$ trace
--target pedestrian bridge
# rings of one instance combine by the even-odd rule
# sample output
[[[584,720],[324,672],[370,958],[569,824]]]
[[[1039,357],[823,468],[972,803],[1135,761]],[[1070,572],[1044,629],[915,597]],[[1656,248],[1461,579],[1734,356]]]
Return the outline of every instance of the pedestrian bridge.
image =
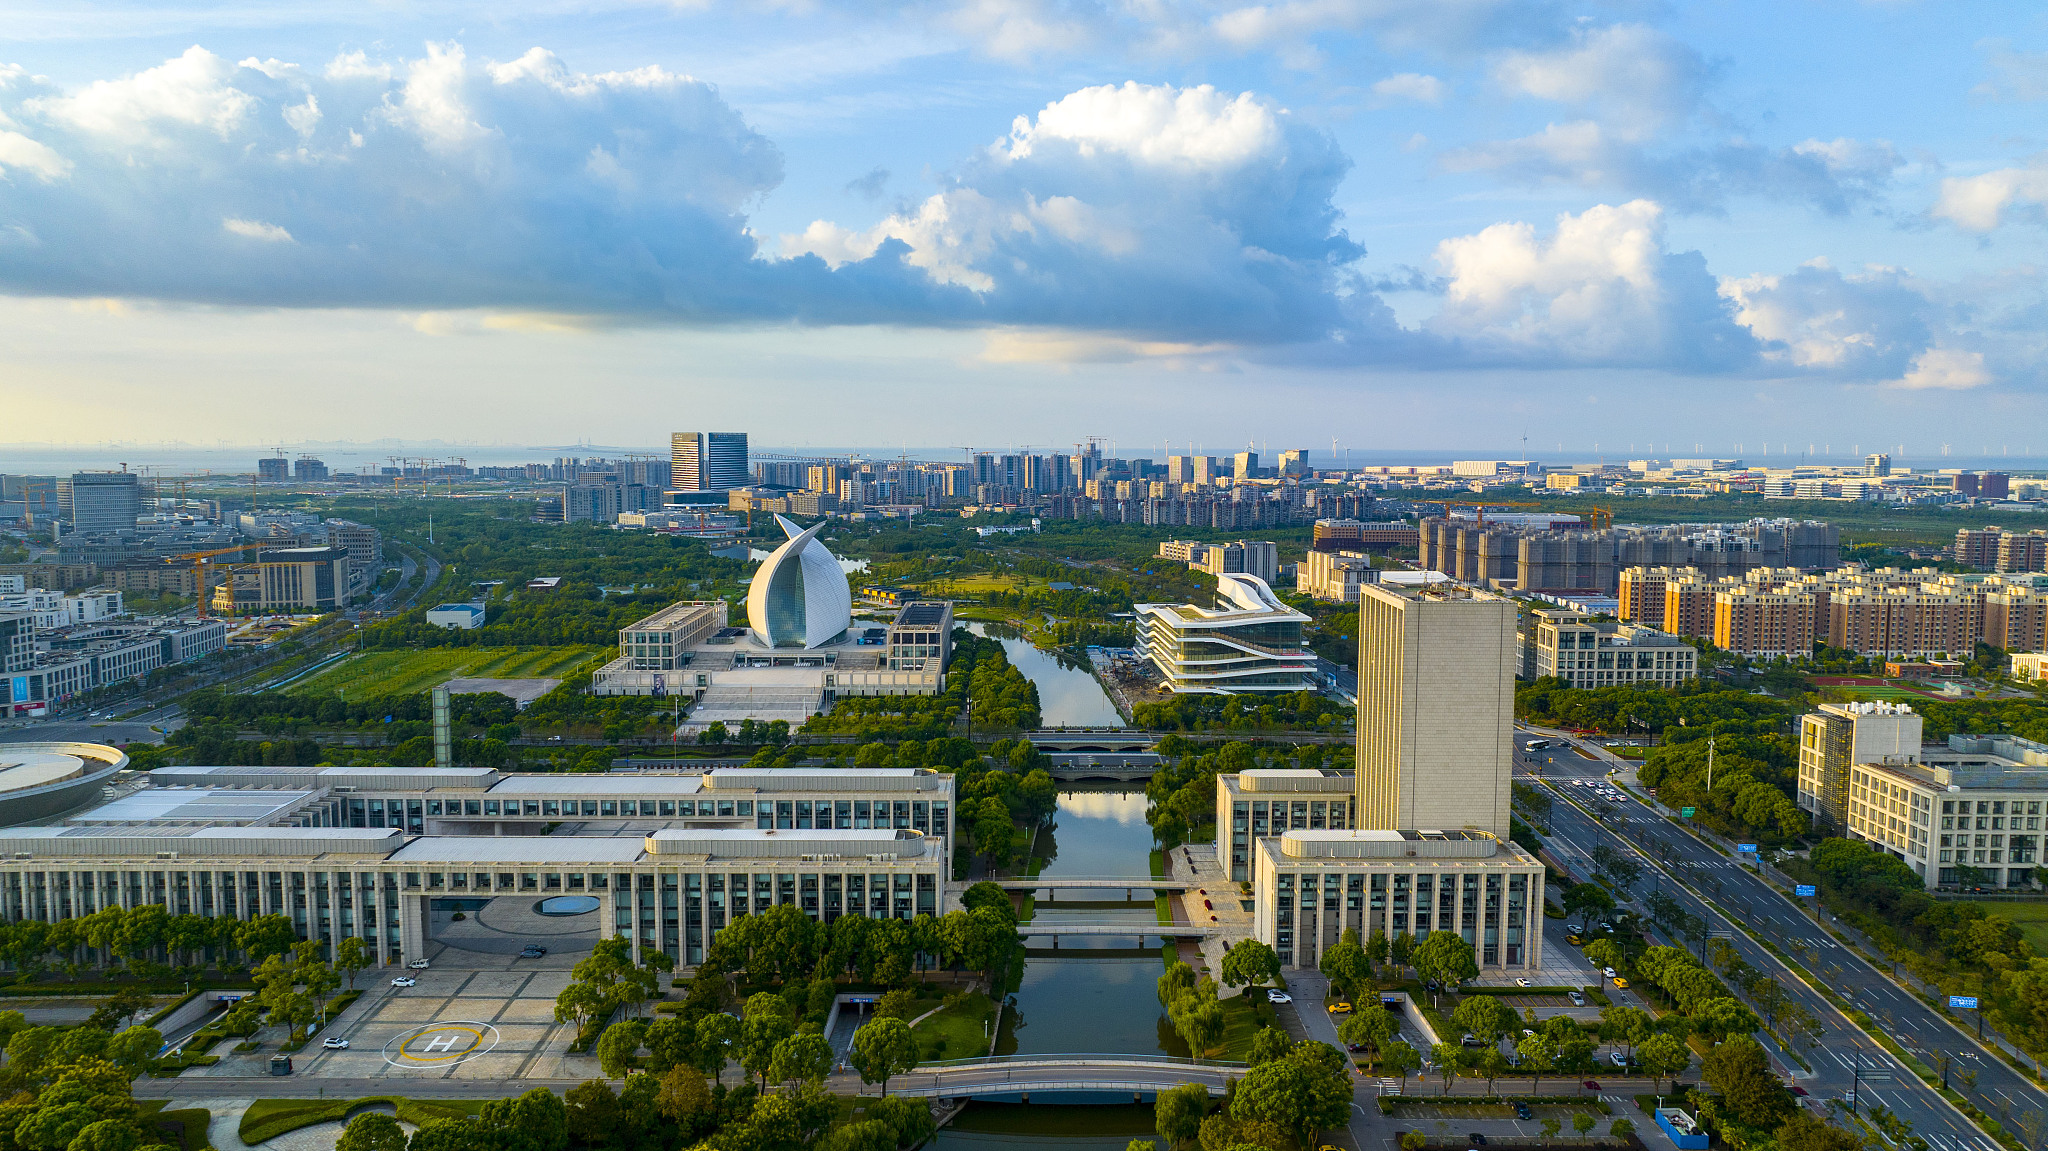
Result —
[[[1158,734],[1141,729],[1121,728],[1062,728],[1027,732],[1022,736],[1040,750],[1049,753],[1081,752],[1098,753],[1151,753]]]
[[[1188,1083],[1200,1083],[1213,1095],[1224,1095],[1229,1083],[1247,1072],[1246,1064],[1152,1056],[1079,1054],[1056,1056],[1010,1056],[922,1064],[917,1070],[891,1078],[886,1086],[891,1094],[918,1097],[951,1097],[997,1095],[1028,1095],[1033,1092],[1076,1091],[1151,1093]]]
[[[1220,926],[1146,924],[1145,923],[1024,923],[1017,926],[1017,933],[1024,936],[1099,936],[1208,938],[1224,934]]]
[[[1077,889],[1109,889],[1171,891],[1184,891],[1195,887],[1194,882],[1131,876],[1063,876],[1059,877],[1013,877],[987,880],[1005,890],[1022,891],[1039,891]]]

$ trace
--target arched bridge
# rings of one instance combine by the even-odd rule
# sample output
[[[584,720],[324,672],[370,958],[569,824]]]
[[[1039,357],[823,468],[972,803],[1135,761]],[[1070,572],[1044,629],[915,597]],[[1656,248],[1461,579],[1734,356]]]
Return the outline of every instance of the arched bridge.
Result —
[[[1223,1095],[1232,1079],[1241,1077],[1248,1068],[1242,1063],[1180,1059],[1162,1056],[1084,1055],[995,1057],[923,1064],[915,1071],[890,1078],[887,1085],[890,1094],[918,1097],[950,1097],[1029,1094],[1033,1092],[1076,1091],[1155,1092],[1188,1083],[1201,1083],[1213,1095]]]

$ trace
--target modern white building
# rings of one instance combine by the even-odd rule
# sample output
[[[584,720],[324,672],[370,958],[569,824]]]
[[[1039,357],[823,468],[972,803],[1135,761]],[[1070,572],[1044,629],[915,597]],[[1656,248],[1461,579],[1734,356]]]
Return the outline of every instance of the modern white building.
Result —
[[[1820,705],[1818,711],[1801,717],[1796,803],[1811,814],[1824,829],[1834,834],[1843,834],[1848,826],[1849,778],[1852,765],[1913,763],[1921,757],[1924,723],[1909,705],[1877,701]]]
[[[1853,763],[1846,772],[1846,833],[1902,859],[1922,876],[1927,889],[1969,887],[2035,889],[2035,870],[2041,864],[2043,805],[2048,802],[2048,746],[2013,736],[1952,735],[1945,744],[1922,748],[1916,759],[1881,763]]]
[[[442,604],[428,609],[425,617],[428,624],[454,630],[468,630],[482,626],[485,621],[486,611],[484,605],[472,603]]]
[[[826,519],[805,530],[778,514],[776,520],[788,538],[756,571],[747,598],[748,621],[757,640],[772,648],[820,648],[842,637],[851,623],[852,596],[846,576],[836,557],[816,538]]]
[[[1566,608],[1534,610],[1534,676],[1563,678],[1570,687],[1587,689],[1638,683],[1670,687],[1697,676],[1697,649],[1678,636],[1644,625],[1595,623],[1587,612]]]
[[[1284,693],[1311,689],[1314,658],[1303,643],[1303,627],[1310,618],[1281,602],[1264,580],[1245,574],[1224,574],[1217,576],[1217,605],[1207,609],[1191,605],[1136,604],[1138,652],[1158,669],[1170,690],[1179,693]]]

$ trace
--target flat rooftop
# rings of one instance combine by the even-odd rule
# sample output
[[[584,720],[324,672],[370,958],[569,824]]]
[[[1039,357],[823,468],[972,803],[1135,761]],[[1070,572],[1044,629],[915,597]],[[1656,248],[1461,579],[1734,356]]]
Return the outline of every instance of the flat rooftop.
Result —
[[[200,787],[148,787],[65,819],[69,825],[107,825],[169,822],[256,825],[293,809],[317,793],[300,789],[231,789]]]

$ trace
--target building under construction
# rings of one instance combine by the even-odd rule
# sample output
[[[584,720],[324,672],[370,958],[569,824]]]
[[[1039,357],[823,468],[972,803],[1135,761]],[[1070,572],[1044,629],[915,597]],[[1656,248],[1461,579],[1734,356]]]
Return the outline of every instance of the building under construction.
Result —
[[[1709,577],[1738,576],[1758,568],[1831,569],[1839,565],[1839,528],[1826,522],[1758,519],[1736,524],[1696,524],[1616,527],[1599,530],[1553,530],[1547,526],[1474,516],[1424,517],[1419,528],[1420,566],[1475,585],[1528,592],[1582,591],[1616,595],[1619,570],[1632,567],[1690,567]]]

